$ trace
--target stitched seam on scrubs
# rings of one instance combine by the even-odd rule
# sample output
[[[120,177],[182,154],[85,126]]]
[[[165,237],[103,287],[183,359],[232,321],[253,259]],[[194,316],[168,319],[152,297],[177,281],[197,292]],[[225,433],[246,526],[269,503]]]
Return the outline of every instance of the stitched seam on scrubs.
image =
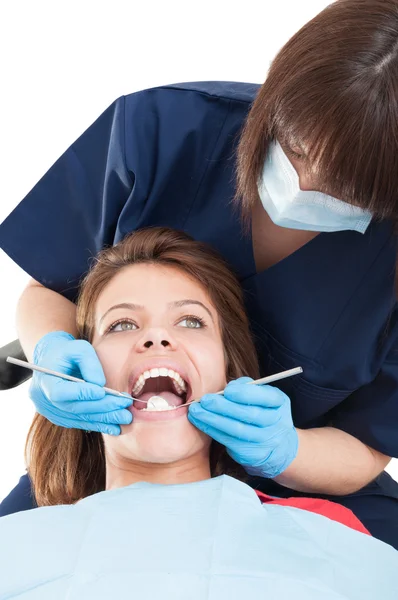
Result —
[[[382,247],[364,275],[347,301],[336,319],[332,327],[329,331],[320,347],[317,352],[316,357],[319,357],[319,355],[322,351],[324,346],[335,329],[340,321],[341,318],[344,313],[354,297],[356,296],[358,291],[362,286],[364,281],[367,277],[369,273],[373,268],[375,264],[379,259],[380,255],[384,252],[386,245],[391,242],[390,236],[383,245]]]
[[[126,152],[126,117],[125,119],[126,111],[126,97],[122,95],[123,101],[123,153],[122,151],[124,165],[126,173],[133,188],[135,182],[131,176],[127,165]]]
[[[220,130],[209,158],[207,158],[207,165],[204,170],[200,179],[197,190],[194,197],[190,207],[183,223],[184,228],[189,219],[190,215],[195,204],[198,196],[201,189],[202,183],[204,179],[212,161],[212,158],[214,154],[223,131],[228,117],[230,112],[231,100],[228,101],[228,106],[224,120],[220,128]]]
[[[221,99],[229,101],[229,104],[232,100],[235,102],[240,102],[247,105],[251,105],[254,100],[250,101],[243,100],[238,98],[230,98],[232,97],[216,94],[212,94],[199,89],[184,88],[164,86],[159,87],[154,89],[161,89],[170,91],[174,91],[174,90],[187,93],[192,92],[198,93],[211,98]]]
[[[274,346],[281,352],[295,363],[298,361],[303,361],[306,365],[310,365],[318,369],[324,369],[324,365],[312,358],[295,351],[291,349],[285,345],[273,336],[265,326],[263,326],[261,322],[253,320],[252,322],[254,323],[258,331],[262,336],[257,335],[258,339],[263,341],[263,337],[268,338],[265,340],[267,343],[269,339]],[[279,362],[275,358],[275,353],[272,353],[272,358],[275,362]]]
[[[292,378],[291,383],[292,387],[300,392],[302,392],[307,395],[313,396],[315,398],[324,398],[326,392],[331,401],[339,399],[348,394],[351,394],[360,388],[341,389],[339,388],[332,388],[324,386],[320,386],[306,379],[303,375],[299,375],[298,377]],[[283,364],[274,358],[272,360],[280,369],[281,372],[287,368],[286,364]]]

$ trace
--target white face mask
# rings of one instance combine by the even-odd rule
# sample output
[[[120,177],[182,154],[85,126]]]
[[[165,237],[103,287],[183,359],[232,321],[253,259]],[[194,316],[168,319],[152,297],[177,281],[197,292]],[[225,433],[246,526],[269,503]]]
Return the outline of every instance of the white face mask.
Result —
[[[353,230],[364,234],[372,218],[371,213],[322,193],[314,191],[301,191],[299,185],[299,176],[278,142],[272,142],[270,146],[258,187],[260,198],[264,208],[273,222],[279,226],[294,229],[324,232],[330,232],[346,230]]]

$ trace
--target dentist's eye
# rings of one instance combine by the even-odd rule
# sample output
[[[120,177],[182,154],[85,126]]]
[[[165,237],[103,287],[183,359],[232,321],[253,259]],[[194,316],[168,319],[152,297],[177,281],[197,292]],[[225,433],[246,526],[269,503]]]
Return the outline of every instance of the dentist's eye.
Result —
[[[137,325],[132,321],[124,319],[125,320],[121,320],[114,323],[107,329],[106,333],[117,332],[125,331],[134,330],[138,329]]]
[[[202,328],[206,327],[204,320],[198,317],[192,316],[187,316],[182,319],[182,320],[178,322],[178,325],[183,327],[195,329],[193,328]]]
[[[303,153],[297,148],[294,149],[290,147],[287,150],[288,153],[296,159],[298,160],[302,160],[305,158]]]

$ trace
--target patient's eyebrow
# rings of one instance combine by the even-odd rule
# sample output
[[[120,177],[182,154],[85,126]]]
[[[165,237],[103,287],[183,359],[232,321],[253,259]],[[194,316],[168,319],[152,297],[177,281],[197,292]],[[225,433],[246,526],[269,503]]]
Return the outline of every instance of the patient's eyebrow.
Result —
[[[128,309],[134,311],[143,310],[144,306],[131,303],[121,303],[116,305],[115,305],[108,309],[101,318],[99,322],[99,326],[100,325],[105,317],[112,311],[118,309]]]
[[[186,300],[181,300],[169,303],[168,307],[183,307],[189,305],[198,305],[202,307],[209,315],[213,322],[214,322],[213,316],[212,315],[208,308],[201,302],[197,300],[189,299],[184,299]]]
[[[118,309],[126,309],[134,311],[144,310],[145,306],[132,303],[120,303],[109,308],[104,314],[99,321],[99,326],[106,316],[112,311]],[[209,315],[213,322],[214,322],[213,316],[207,307],[201,302],[196,300],[190,299],[185,299],[183,300],[175,301],[168,304],[168,307],[174,308],[177,307],[183,307],[189,305],[198,305],[202,307]]]

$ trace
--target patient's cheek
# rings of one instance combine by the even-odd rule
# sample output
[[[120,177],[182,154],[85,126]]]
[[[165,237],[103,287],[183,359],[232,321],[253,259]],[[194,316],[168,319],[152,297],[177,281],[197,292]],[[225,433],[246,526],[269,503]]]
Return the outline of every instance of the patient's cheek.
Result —
[[[113,350],[104,344],[98,344],[93,346],[94,347],[100,362],[106,378],[106,386],[113,388],[118,389],[117,384],[117,378],[116,374],[120,371],[120,364],[119,353]]]

